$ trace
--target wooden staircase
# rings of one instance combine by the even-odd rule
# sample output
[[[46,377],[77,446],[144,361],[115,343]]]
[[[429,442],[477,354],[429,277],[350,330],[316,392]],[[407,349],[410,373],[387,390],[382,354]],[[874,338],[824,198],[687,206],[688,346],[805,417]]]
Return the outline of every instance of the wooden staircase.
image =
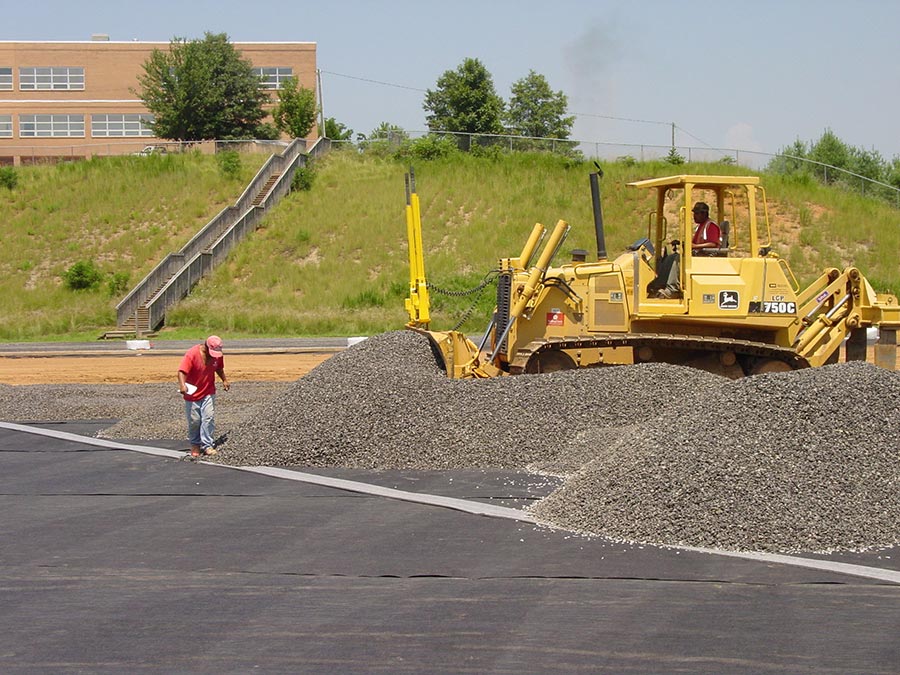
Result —
[[[266,198],[273,187],[278,181],[281,175],[281,172],[276,172],[270,177],[257,194],[252,203],[253,207],[259,206]]]
[[[168,278],[149,294],[142,304],[138,307],[137,311],[126,319],[113,330],[106,331],[99,339],[118,339],[134,337],[152,337],[157,334],[151,330],[148,304],[178,273],[177,271]],[[281,177],[283,172],[275,171],[267,180],[257,193],[251,204],[251,208],[261,206]],[[209,252],[212,247],[224,233],[227,228],[223,226],[214,233],[209,239],[209,244],[205,251]]]
[[[101,337],[101,339],[119,339],[135,337],[148,338],[155,337],[156,333],[150,330],[149,323],[149,309],[143,304],[137,311],[136,315],[131,316],[114,330],[106,331]]]
[[[99,339],[119,339],[133,337],[153,337],[157,334],[150,327],[149,309],[146,304],[157,295],[172,278],[171,276],[162,283],[150,294],[145,302],[138,308],[136,313],[127,318],[124,322],[115,329],[104,333]]]

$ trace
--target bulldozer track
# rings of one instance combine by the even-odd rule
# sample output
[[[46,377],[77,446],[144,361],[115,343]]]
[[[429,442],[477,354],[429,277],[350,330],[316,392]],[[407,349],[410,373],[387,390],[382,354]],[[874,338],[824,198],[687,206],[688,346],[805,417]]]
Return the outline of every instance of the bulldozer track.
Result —
[[[529,360],[536,354],[549,351],[614,347],[639,349],[643,347],[709,354],[732,352],[738,357],[745,356],[780,361],[795,369],[810,367],[809,361],[789,348],[780,347],[770,344],[745,340],[713,337],[652,333],[623,333],[598,335],[587,337],[575,337],[553,338],[535,340],[517,351],[510,363],[510,374],[523,374]]]

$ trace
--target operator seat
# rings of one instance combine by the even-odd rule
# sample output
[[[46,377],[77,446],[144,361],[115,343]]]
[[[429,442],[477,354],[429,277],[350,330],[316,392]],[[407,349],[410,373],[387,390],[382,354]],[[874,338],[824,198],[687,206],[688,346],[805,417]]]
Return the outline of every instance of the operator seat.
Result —
[[[705,255],[713,257],[727,257],[729,250],[730,221],[726,220],[723,220],[720,225],[720,247],[718,248],[705,249]]]

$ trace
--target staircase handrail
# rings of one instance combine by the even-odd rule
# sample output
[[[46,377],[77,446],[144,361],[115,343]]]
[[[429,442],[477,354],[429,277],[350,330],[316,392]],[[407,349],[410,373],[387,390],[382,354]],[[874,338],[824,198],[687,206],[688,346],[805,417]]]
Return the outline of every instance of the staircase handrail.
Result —
[[[167,308],[187,295],[193,286],[245,236],[249,224],[254,226],[269,207],[289,191],[294,172],[298,166],[306,164],[308,158],[324,154],[331,146],[329,139],[321,138],[304,154],[305,139],[296,139],[278,156],[272,155],[262,167],[234,205],[226,207],[208,223],[177,253],[167,255],[117,306],[117,321],[120,326],[144,303],[150,310],[150,329],[162,322]],[[281,174],[260,205],[253,206],[252,202],[270,177],[276,173]],[[166,266],[177,258],[181,260],[181,266],[174,270]],[[158,286],[168,279],[163,288]]]

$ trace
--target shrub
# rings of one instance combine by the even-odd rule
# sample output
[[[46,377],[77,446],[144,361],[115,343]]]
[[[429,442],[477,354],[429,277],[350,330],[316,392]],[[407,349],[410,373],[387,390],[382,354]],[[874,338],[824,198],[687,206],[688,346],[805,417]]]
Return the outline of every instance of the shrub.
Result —
[[[227,177],[232,179],[236,179],[240,177],[241,169],[241,157],[236,151],[230,150],[219,152],[216,156],[220,171]]]
[[[100,283],[103,277],[103,273],[96,267],[92,261],[82,261],[77,262],[64,272],[63,276],[66,287],[72,290],[86,290],[96,288]]]
[[[370,156],[384,158],[393,156],[398,150],[398,144],[385,139],[374,139],[364,141],[359,144],[359,151]]]
[[[472,156],[497,161],[501,159],[505,153],[503,148],[498,145],[495,144],[491,145],[476,145],[472,146],[471,153]]]
[[[291,187],[292,190],[302,190],[307,191],[311,189],[315,178],[316,173],[315,168],[311,165],[305,165],[297,168],[292,178]]]
[[[18,175],[13,167],[0,167],[0,185],[11,190],[15,188],[18,184]]]
[[[107,282],[108,291],[110,296],[122,295],[128,288],[130,273],[121,271],[120,272],[116,272],[110,276]]]
[[[456,141],[450,137],[444,137],[433,135],[428,135],[405,144],[397,154],[398,159],[407,159],[412,158],[416,159],[429,160],[437,159],[447,157],[458,153],[459,151]]]

